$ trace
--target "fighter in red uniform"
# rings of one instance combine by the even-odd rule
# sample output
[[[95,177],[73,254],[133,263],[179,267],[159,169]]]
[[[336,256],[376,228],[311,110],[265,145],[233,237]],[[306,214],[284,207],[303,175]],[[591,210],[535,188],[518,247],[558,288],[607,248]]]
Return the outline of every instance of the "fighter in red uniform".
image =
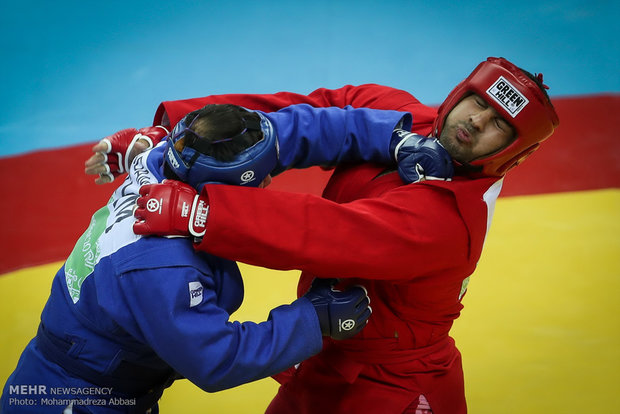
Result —
[[[428,400],[433,414],[466,413],[461,356],[449,334],[453,321],[459,316],[467,283],[478,262],[504,174],[534,151],[558,126],[558,118],[543,88],[542,76],[531,76],[504,59],[488,58],[452,91],[436,112],[405,92],[376,85],[349,86],[336,90],[319,89],[307,96],[288,93],[269,95],[226,95],[163,103],[157,112],[155,125],[168,118],[172,125],[188,112],[208,103],[232,103],[269,112],[297,102],[318,106],[350,106],[407,111],[413,115],[413,132],[438,137],[457,165],[455,177],[451,182],[429,180],[404,186],[398,175],[377,165],[340,166],[334,172],[322,197],[207,184],[200,196],[210,207],[204,238],[195,247],[224,258],[272,268],[302,270],[298,294],[303,294],[313,276],[343,278],[343,285],[360,283],[361,278],[369,293],[374,313],[366,328],[354,339],[343,341],[325,341],[323,351],[300,365],[285,381],[268,409],[268,413],[413,413]],[[170,233],[170,217],[180,218],[173,204],[159,216],[139,208],[134,232]],[[165,184],[144,191],[141,206],[151,197],[177,197]]]

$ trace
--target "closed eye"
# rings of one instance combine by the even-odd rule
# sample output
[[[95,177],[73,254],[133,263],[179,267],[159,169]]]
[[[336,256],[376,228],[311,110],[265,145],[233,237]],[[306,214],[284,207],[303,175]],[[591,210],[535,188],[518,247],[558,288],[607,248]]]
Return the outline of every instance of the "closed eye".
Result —
[[[509,123],[502,118],[501,117],[497,117],[496,119],[496,123],[498,127],[502,130],[510,133],[512,128]]]
[[[476,103],[479,107],[484,108],[488,107],[488,105],[486,101],[481,98],[477,97],[474,99]]]
[[[496,118],[495,122],[497,127],[501,130],[504,131],[505,131],[505,127],[504,122],[502,119]]]
[[[513,127],[506,121],[502,118],[501,117],[497,117],[495,121],[497,127],[501,132],[509,135],[514,138],[515,132],[515,131]]]

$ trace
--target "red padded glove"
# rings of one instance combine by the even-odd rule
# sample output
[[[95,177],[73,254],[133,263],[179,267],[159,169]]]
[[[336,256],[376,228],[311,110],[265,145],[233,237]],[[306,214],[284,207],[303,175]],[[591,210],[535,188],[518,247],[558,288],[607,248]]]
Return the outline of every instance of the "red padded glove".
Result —
[[[168,134],[168,130],[162,126],[156,126],[142,128],[138,130],[134,128],[124,129],[104,138],[96,145],[93,148],[94,155],[89,158],[85,164],[87,174],[98,174],[99,176],[95,183],[100,184],[113,181],[118,176],[128,171],[130,165],[136,155],[156,145]]]
[[[209,209],[208,196],[204,195],[198,195],[194,188],[183,182],[172,180],[165,180],[160,184],[143,185],[139,191],[141,196],[137,201],[137,208],[133,214],[137,220],[133,226],[134,233],[142,235],[181,236],[192,236],[200,238],[205,234],[207,217]]]

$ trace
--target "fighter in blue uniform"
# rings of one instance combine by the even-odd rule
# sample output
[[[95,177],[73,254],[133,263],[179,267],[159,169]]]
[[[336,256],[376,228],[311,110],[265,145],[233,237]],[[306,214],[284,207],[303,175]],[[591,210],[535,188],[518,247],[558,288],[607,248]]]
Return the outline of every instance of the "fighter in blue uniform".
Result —
[[[2,412],[158,412],[157,401],[165,388],[176,379],[185,377],[204,390],[214,392],[278,373],[320,351],[324,334],[339,339],[351,337],[363,327],[370,313],[365,292],[360,288],[338,293],[324,284],[317,284],[302,298],[272,310],[267,321],[261,323],[229,321],[230,314],[240,306],[243,298],[243,283],[236,263],[195,251],[187,238],[139,237],[132,232],[134,204],[142,185],[160,182],[167,177],[181,179],[199,191],[206,182],[257,186],[273,171],[352,161],[369,161],[394,164],[394,157],[390,152],[390,138],[396,127],[410,128],[410,115],[397,112],[347,108],[312,108],[306,105],[296,105],[269,115],[226,105],[210,105],[186,116],[166,139],[155,148],[136,157],[125,181],[114,193],[109,202],[92,216],[91,223],[54,279],[49,299],[43,311],[37,335],[26,347],[15,370],[6,383],[2,397]],[[231,110],[239,125],[237,132],[208,143],[195,129],[199,119],[210,119],[222,111]],[[208,147],[244,139],[256,133],[260,139],[225,162],[206,155]],[[193,147],[186,144],[188,135],[196,138]],[[340,323],[352,319],[355,328]],[[27,397],[34,400],[34,405],[25,404]],[[205,217],[192,217],[197,223]]]

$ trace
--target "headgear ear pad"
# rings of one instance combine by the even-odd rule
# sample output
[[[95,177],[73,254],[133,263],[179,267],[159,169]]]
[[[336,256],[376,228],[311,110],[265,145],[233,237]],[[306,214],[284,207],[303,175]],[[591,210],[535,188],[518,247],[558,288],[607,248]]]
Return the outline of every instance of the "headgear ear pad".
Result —
[[[256,187],[261,183],[266,176],[272,172],[278,162],[279,150],[277,134],[271,122],[260,112],[254,112],[260,116],[260,130],[263,136],[261,140],[250,147],[238,153],[232,161],[220,161],[210,156],[204,154],[193,148],[185,147],[180,153],[173,145],[184,135],[183,131],[189,128],[184,118],[177,124],[168,138],[165,160],[174,173],[182,180],[186,182],[199,192],[206,183],[215,183]]]

